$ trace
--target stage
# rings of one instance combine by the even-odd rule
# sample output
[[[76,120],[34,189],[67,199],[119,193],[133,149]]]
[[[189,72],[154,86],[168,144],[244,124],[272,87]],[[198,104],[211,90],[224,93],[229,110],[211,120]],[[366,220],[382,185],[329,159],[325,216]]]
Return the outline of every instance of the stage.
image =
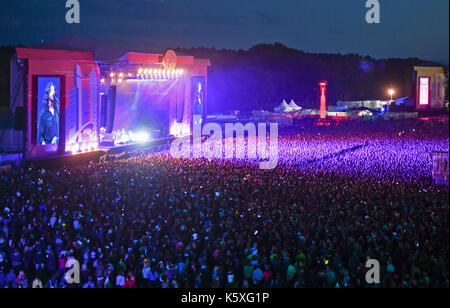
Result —
[[[146,152],[151,153],[156,153],[168,149],[171,142],[174,138],[173,136],[169,137],[151,139],[145,142],[140,142],[125,144],[114,146],[109,146],[101,147],[96,150],[77,153],[73,153],[69,152],[62,154],[49,156],[44,158],[29,159],[26,163],[31,164],[37,168],[43,168],[48,169],[80,165],[89,163],[90,161],[97,162],[103,157],[109,155],[116,155],[130,153],[137,151],[144,153]]]
[[[172,50],[167,50],[164,54],[127,52],[119,57],[105,54],[109,49],[99,45],[85,46],[81,52],[79,46],[62,46],[54,49],[24,48],[16,47],[16,53],[11,60],[11,102],[10,109],[23,116],[14,131],[14,138],[1,140],[0,148],[9,149],[13,153],[20,153],[20,162],[31,162],[36,165],[47,166],[78,163],[84,161],[95,160],[104,155],[147,149],[152,152],[155,148],[169,143],[171,138],[191,135],[193,126],[206,120],[206,104],[207,74],[208,68],[211,64],[208,59],[198,59],[188,55],[178,55]]]

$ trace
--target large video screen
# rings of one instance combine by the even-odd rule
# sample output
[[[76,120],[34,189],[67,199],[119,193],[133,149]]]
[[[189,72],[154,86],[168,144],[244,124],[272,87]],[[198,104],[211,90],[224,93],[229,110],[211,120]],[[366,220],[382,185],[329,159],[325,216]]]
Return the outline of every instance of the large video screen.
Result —
[[[430,85],[429,87],[430,81],[431,80],[427,77],[420,77],[419,82],[419,105],[428,105],[429,103],[429,93]]]
[[[37,137],[36,144],[39,146],[52,145],[56,145],[59,143],[60,125],[60,103],[59,99],[60,87],[60,77],[39,76],[37,81],[38,87],[37,100],[37,116],[36,114],[37,122]]]
[[[192,77],[192,91],[193,113],[193,123],[196,124],[201,124],[203,120],[204,116],[204,99],[205,101],[204,92],[205,86],[204,77]]]

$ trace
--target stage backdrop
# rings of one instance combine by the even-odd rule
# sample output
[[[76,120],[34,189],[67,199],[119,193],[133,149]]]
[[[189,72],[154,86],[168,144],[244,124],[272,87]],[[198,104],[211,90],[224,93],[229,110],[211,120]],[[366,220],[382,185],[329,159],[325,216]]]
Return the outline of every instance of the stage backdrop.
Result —
[[[124,129],[128,131],[138,132],[142,131],[149,132],[152,137],[163,137],[169,135],[169,130],[171,122],[177,118],[177,115],[182,114],[184,106],[184,84],[182,80],[159,81],[144,81],[130,80],[118,86],[117,85],[114,125],[113,132]]]

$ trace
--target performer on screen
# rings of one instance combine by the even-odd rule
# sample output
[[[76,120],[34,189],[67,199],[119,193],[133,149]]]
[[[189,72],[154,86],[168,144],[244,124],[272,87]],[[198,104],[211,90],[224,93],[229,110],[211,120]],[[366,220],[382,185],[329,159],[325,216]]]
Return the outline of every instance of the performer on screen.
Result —
[[[202,123],[203,115],[203,93],[202,84],[201,82],[197,82],[195,90],[193,113],[194,119],[194,123],[200,124]]]
[[[59,101],[56,96],[56,91],[54,83],[49,83],[46,87],[43,102],[44,107],[40,115],[39,120],[38,145],[54,144],[58,143],[59,137]]]

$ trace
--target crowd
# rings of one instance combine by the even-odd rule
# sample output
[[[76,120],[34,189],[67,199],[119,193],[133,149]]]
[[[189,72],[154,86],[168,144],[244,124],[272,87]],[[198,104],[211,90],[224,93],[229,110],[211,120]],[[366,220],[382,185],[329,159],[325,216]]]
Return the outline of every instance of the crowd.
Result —
[[[325,134],[319,132],[313,135],[309,134],[305,136],[295,134],[285,138],[287,142],[282,142],[281,151],[281,164],[292,166],[305,172],[317,172],[339,174],[344,177],[353,177],[360,178],[375,177],[380,180],[394,182],[400,181],[425,185],[429,183],[432,175],[432,151],[449,151],[448,127],[442,126],[431,128],[418,128],[414,126],[402,129],[395,126],[388,129],[380,129],[369,125],[365,130],[347,130]],[[305,161],[313,162],[305,165]]]
[[[0,175],[0,288],[41,286],[46,287],[123,288],[146,287],[176,288],[181,287],[309,287],[349,288],[378,287],[448,287],[449,198],[447,186],[433,185],[430,178],[431,150],[448,150],[448,130],[428,127],[410,127],[399,130],[395,127],[367,128],[348,128],[291,132],[280,137],[280,159],[278,167],[272,170],[261,170],[250,160],[213,160],[184,158],[174,159],[168,153],[146,154],[111,161],[105,160],[75,167],[47,170],[31,167]],[[381,284],[370,285],[365,281],[367,259],[377,259],[381,267]],[[69,283],[64,277],[71,259],[79,263],[80,283]]]

